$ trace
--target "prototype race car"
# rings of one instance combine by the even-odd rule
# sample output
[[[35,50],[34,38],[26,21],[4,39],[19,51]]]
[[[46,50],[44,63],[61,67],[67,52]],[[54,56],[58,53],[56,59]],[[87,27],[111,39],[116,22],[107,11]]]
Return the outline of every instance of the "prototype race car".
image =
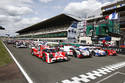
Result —
[[[117,52],[115,50],[111,49],[104,49],[104,50],[107,54],[109,56],[116,56],[117,54]]]
[[[71,49],[73,52],[73,56],[79,58],[88,57],[92,57],[92,56],[88,49],[80,46],[79,48],[71,48]]]
[[[106,56],[107,54],[104,50],[99,47],[95,47],[95,49],[94,47],[92,51],[91,49],[91,54],[95,56]]]
[[[60,49],[64,50],[67,54],[68,55],[73,55],[72,47],[73,48],[75,47],[72,46],[64,46],[64,47]]]
[[[67,55],[66,52],[58,50],[54,48],[50,48],[45,46],[39,45],[38,48],[32,47],[31,53],[33,54],[31,55],[34,55],[40,58],[42,58],[42,60],[48,63],[52,63],[58,61],[68,61],[69,60]]]
[[[16,41],[14,45],[14,47],[19,48],[27,48],[27,44],[23,41]]]
[[[13,40],[7,40],[6,43],[9,44],[14,44],[16,42]]]

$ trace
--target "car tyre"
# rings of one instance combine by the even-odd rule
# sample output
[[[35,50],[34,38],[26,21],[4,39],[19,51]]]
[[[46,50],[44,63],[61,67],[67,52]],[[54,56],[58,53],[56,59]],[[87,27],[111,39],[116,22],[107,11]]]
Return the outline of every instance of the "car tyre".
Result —
[[[89,56],[91,59],[92,55],[92,54],[90,54]]]
[[[93,51],[92,50],[91,55],[95,56],[95,52]]]
[[[34,57],[34,53],[32,49],[31,53]]]
[[[75,50],[73,50],[73,57],[77,58],[77,52],[76,54]]]
[[[42,59],[44,61],[46,61],[46,58],[44,53]]]

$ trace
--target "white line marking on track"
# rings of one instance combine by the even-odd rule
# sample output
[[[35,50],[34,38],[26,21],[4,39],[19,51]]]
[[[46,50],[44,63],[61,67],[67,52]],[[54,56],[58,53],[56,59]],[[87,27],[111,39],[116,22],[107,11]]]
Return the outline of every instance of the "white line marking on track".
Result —
[[[3,42],[2,40],[2,42],[3,44],[11,56],[13,60],[14,60],[18,67],[21,71],[28,82],[29,83],[33,83],[32,79],[31,79],[23,68],[16,59],[10,51]]]
[[[91,81],[92,80],[97,79],[95,78],[100,77],[114,71],[120,68],[125,67],[125,61],[123,62],[121,62],[107,66],[105,66],[99,69],[97,69],[91,72],[87,72],[89,73],[79,75],[79,77],[75,76],[71,78],[73,80],[68,80],[68,79],[60,81],[63,83],[79,83],[83,82],[86,83]],[[112,76],[118,73],[119,73],[121,72],[117,72],[113,74],[104,79],[104,80],[107,79]],[[98,83],[102,82],[100,81],[98,82],[96,83]],[[123,74],[125,75],[124,73],[120,73]]]
[[[106,80],[115,75],[120,74],[125,75],[125,73],[117,72],[114,73],[108,76],[97,82],[95,83],[100,83],[104,81],[105,80]]]
[[[120,74],[125,75],[125,73],[119,72]]]

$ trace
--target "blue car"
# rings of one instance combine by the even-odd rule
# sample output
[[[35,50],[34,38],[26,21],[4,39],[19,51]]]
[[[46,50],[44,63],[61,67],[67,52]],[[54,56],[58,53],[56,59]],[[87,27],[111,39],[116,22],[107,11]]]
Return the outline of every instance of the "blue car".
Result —
[[[94,50],[92,52],[93,55],[96,56],[106,56],[107,54],[105,51],[100,48],[94,48]]]

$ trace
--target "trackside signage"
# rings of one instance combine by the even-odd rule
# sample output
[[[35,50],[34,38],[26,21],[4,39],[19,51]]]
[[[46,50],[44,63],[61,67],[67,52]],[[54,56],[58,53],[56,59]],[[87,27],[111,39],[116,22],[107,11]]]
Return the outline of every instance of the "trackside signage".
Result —
[[[78,22],[74,21],[70,26],[67,31],[67,38],[69,42],[73,42],[77,41],[78,36],[78,32],[77,27]]]

